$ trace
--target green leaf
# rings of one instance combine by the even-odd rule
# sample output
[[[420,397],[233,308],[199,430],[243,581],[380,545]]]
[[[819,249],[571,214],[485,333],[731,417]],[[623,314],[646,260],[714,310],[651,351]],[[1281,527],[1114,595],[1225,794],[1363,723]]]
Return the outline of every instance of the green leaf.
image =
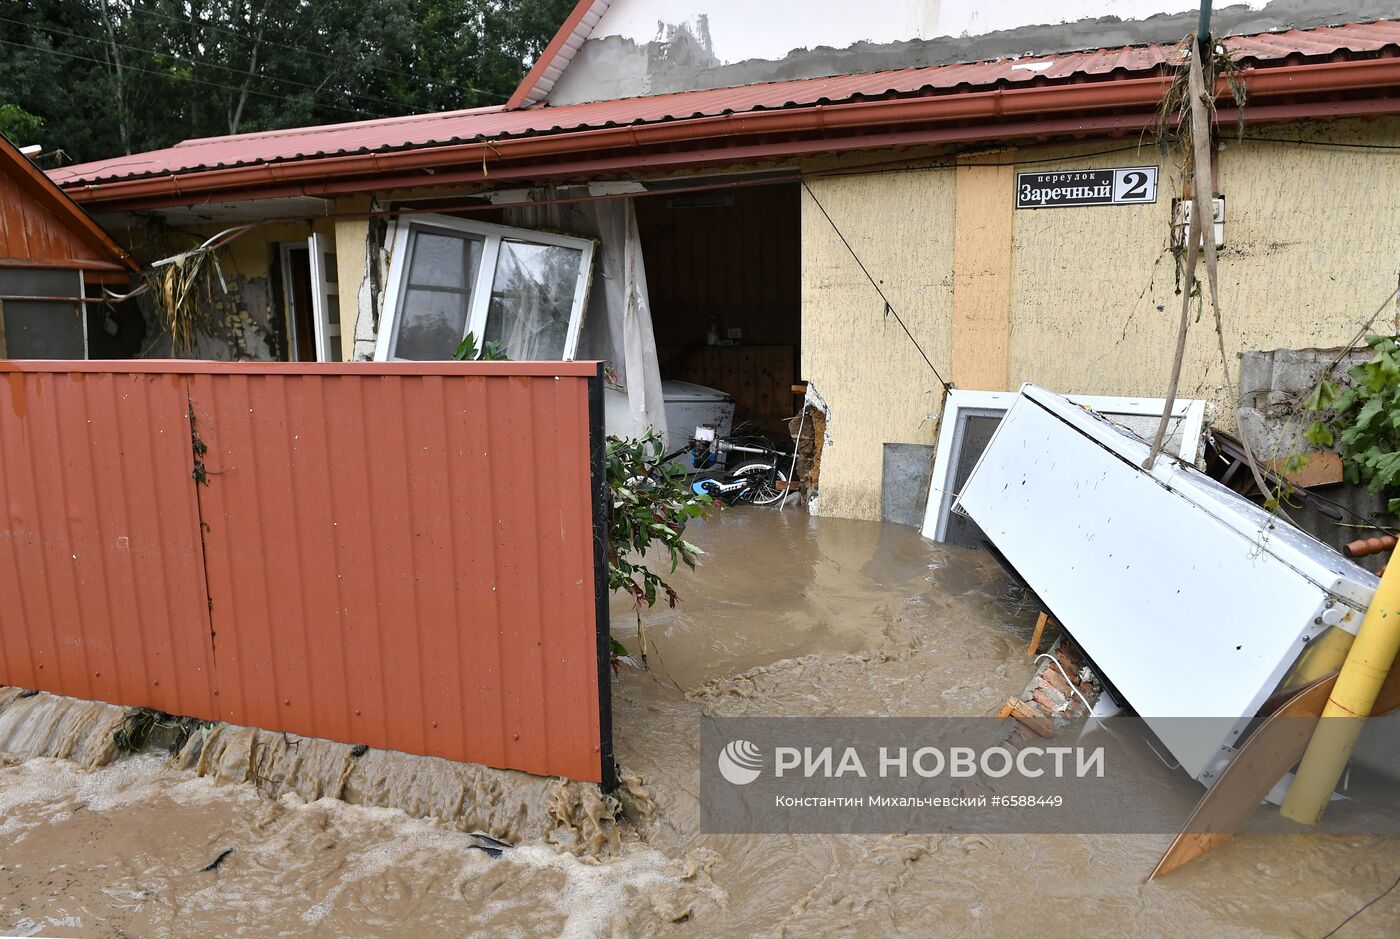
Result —
[[[1331,447],[1334,443],[1334,432],[1320,420],[1315,420],[1304,433],[1305,438],[1311,443],[1320,447]],[[1289,472],[1296,472],[1296,470],[1285,470]]]
[[[1368,429],[1377,416],[1381,414],[1383,406],[1383,400],[1378,397],[1371,397],[1366,403],[1356,417],[1354,423],[1355,430],[1362,431]]]
[[[1337,397],[1337,387],[1325,378],[1317,384],[1312,393],[1305,402],[1305,407],[1310,411],[1316,412],[1324,410],[1331,406]]]
[[[475,336],[471,332],[467,332],[465,336],[457,346],[453,354],[453,359],[457,361],[473,361],[478,357],[478,353]]]

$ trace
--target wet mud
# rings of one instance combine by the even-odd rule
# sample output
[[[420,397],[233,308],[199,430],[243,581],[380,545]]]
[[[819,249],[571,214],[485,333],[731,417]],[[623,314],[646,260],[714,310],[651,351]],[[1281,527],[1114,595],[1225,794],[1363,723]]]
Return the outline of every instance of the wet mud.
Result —
[[[693,538],[706,552],[701,569],[676,573],[681,606],[645,615],[652,670],[623,668],[613,684],[615,743],[624,778],[618,806],[589,786],[228,727],[193,734],[178,754],[121,754],[111,740],[124,715],[120,709],[0,688],[0,934],[90,936],[222,935],[830,936],[1062,934],[1320,936],[1387,887],[1400,871],[1400,838],[1244,835],[1160,882],[1144,883],[1168,836],[1006,835],[772,836],[707,835],[699,831],[698,724],[701,715],[976,715],[992,713],[1034,673],[1025,650],[1037,612],[988,556],[925,543],[913,529],[740,508],[697,526]],[[1340,935],[1389,934],[1400,925],[1400,894],[1373,905]],[[635,621],[625,604],[613,605],[614,633],[635,649]]]

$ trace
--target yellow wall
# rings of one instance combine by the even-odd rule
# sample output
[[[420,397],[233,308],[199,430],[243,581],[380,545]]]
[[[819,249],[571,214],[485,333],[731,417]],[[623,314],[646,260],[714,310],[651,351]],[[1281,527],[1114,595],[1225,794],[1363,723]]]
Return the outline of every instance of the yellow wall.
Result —
[[[878,518],[884,441],[932,443],[935,429],[927,415],[939,411],[942,389],[893,316],[885,316],[884,305],[809,194],[804,191],[802,214],[803,375],[831,406],[827,445],[822,456],[820,513],[857,518]],[[810,180],[811,189],[890,299],[933,363],[941,369],[950,360],[952,345],[953,208],[954,174],[947,171],[830,177]]]
[[[341,332],[342,361],[354,361],[355,335],[359,313],[359,294],[366,272],[365,266],[368,217],[357,215],[370,209],[369,197],[337,200],[336,213],[347,217],[334,219],[334,237],[336,246]]]
[[[1307,147],[1227,139],[1217,186],[1226,198],[1225,244],[1220,259],[1221,295],[1232,374],[1238,380],[1237,352],[1341,345],[1396,285],[1400,238],[1400,151]],[[1019,210],[1012,212],[1005,389],[1030,381],[1065,392],[1160,396],[1166,387],[1180,300],[1174,293],[1174,259],[1167,250],[1172,198],[1179,185],[1176,166],[1152,148],[1094,155],[1112,145],[1099,142],[1075,148],[1029,148],[1016,151],[1017,171],[1162,164],[1155,205]],[[820,513],[878,519],[884,442],[933,443],[935,426],[924,415],[939,408],[927,370],[893,321],[882,322],[879,299],[808,199],[803,210],[803,370],[831,407],[829,448],[823,454]],[[967,363],[952,360],[952,282],[979,281],[977,290],[987,291],[986,277],[975,278],[954,257],[952,244],[977,239],[957,226],[996,227],[996,219],[958,209],[976,202],[957,190],[968,179],[985,188],[990,180],[963,170],[938,168],[808,181],[897,305],[919,323],[916,333],[939,369],[955,374]],[[1208,399],[1218,406],[1217,424],[1234,426],[1209,313],[1191,329],[1180,394]],[[1257,136],[1400,145],[1400,120],[1254,129]],[[963,316],[997,314],[984,306],[962,303]]]

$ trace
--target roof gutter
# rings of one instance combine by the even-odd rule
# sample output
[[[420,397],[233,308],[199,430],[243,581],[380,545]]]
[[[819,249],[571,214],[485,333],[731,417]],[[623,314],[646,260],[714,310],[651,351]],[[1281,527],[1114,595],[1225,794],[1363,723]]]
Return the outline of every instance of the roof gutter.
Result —
[[[869,148],[878,140],[898,140],[902,144],[987,140],[1034,135],[1141,129],[1151,124],[1169,76],[996,89],[985,91],[745,112],[618,127],[554,133],[367,154],[314,158],[85,185],[77,184],[66,190],[77,202],[130,210],[168,205],[300,195],[327,197],[364,191],[501,180],[559,172],[586,172],[660,165],[688,165]],[[1374,91],[1400,87],[1400,57],[1249,69],[1245,82],[1251,100],[1342,92]],[[1400,112],[1400,98],[1373,98],[1290,104],[1249,104],[1243,113],[1247,122],[1263,122],[1311,116],[1337,117]],[[1216,119],[1228,123],[1239,116],[1233,108],[1220,108]],[[781,134],[790,139],[758,141]],[[664,148],[672,152],[654,155],[648,151]],[[1229,95],[1223,81],[1216,94]]]

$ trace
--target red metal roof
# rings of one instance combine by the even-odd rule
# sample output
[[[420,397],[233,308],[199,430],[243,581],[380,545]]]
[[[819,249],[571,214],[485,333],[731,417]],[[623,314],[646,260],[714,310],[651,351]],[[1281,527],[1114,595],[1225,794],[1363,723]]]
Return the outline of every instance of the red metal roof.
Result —
[[[166,149],[63,168],[50,175],[64,186],[309,158],[421,148],[476,141],[685,120],[718,115],[803,107],[861,99],[952,93],[996,87],[1064,83],[1148,75],[1176,62],[1178,46],[1146,45],[1055,55],[935,66],[779,82],[551,107],[546,106],[515,110],[496,107],[191,140]],[[1368,54],[1400,46],[1400,20],[1233,37],[1224,41],[1230,52],[1245,65],[1263,65],[1345,54]]]

